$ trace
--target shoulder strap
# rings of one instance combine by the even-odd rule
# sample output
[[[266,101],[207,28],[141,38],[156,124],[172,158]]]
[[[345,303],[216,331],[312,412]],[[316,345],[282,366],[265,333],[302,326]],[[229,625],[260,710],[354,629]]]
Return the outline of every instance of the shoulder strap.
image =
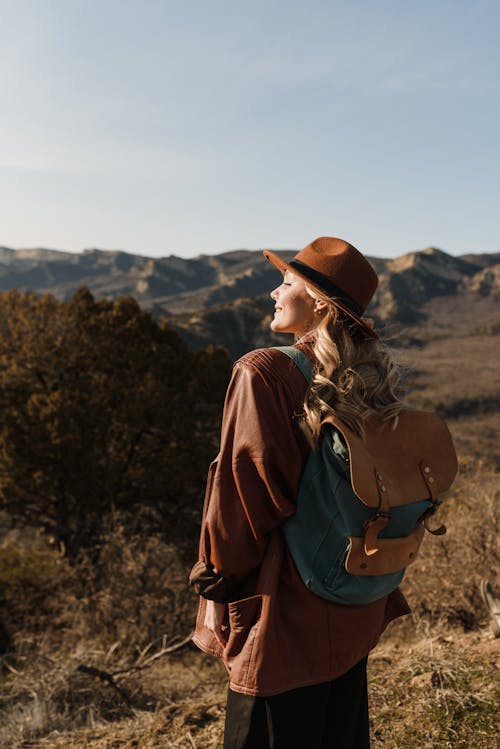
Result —
[[[305,379],[309,382],[311,381],[313,373],[313,364],[306,354],[292,346],[282,346],[273,348],[285,354],[291,359],[292,359],[303,375]]]

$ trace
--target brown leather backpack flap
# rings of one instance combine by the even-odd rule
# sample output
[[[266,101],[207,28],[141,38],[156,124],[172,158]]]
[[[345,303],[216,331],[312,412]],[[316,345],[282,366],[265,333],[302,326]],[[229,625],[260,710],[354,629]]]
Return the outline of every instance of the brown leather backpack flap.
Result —
[[[350,574],[366,576],[383,575],[399,571],[411,564],[416,558],[425,530],[422,523],[418,523],[414,530],[409,536],[398,538],[378,538],[378,553],[371,555],[365,554],[364,537],[349,537],[350,544],[345,564],[345,568]]]
[[[380,423],[377,419],[366,422],[364,438],[359,437],[335,416],[329,416],[324,421],[331,423],[341,432],[349,449],[352,487],[359,499],[369,507],[399,506],[430,498],[435,502],[452,484],[457,472],[457,458],[450,433],[444,421],[436,414],[414,410],[405,410],[400,413],[395,426],[393,422]]]

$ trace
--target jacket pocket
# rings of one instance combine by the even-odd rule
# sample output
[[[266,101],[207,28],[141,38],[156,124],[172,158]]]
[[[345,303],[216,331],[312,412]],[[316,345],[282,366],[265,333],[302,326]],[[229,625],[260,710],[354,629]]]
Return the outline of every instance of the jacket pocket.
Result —
[[[244,599],[228,603],[229,630],[229,637],[224,652],[224,658],[228,663],[237,657],[241,655],[241,660],[249,664],[251,659],[254,641],[256,636],[261,614],[262,604],[262,595],[255,595]]]

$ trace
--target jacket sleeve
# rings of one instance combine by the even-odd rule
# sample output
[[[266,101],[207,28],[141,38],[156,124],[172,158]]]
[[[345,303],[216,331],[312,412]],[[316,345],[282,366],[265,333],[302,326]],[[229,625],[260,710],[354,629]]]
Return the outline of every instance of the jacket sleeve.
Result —
[[[295,404],[285,382],[272,376],[268,369],[242,360],[236,363],[226,397],[222,426],[220,451],[217,462],[212,464],[208,482],[200,544],[200,562],[193,569],[192,576],[199,578],[191,582],[201,595],[214,600],[228,600],[235,585],[246,578],[261,562],[266,548],[268,534],[295,512],[295,498],[303,463],[303,456],[293,416]],[[207,570],[212,570],[212,578],[207,583]]]

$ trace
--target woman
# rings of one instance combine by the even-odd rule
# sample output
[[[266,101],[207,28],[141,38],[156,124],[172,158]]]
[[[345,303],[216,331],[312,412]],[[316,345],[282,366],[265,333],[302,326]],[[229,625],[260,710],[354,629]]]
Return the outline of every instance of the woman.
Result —
[[[303,583],[288,551],[281,526],[295,511],[295,500],[305,460],[317,441],[324,416],[333,413],[361,436],[367,418],[394,419],[402,406],[397,394],[399,372],[363,314],[377,287],[377,274],[360,252],[342,239],[322,237],[309,244],[288,263],[268,250],[264,254],[283,274],[283,283],[271,293],[276,308],[271,327],[274,332],[293,333],[297,337],[296,348],[306,353],[314,365],[314,377],[310,384],[293,361],[279,349],[257,349],[236,362],[226,398],[218,459],[210,466],[201,536],[199,561],[192,570],[191,582],[201,597],[194,642],[204,651],[223,659],[230,678],[223,749],[367,749],[369,740],[365,660],[389,621],[410,611],[399,590],[368,605],[339,605],[313,594]]]

